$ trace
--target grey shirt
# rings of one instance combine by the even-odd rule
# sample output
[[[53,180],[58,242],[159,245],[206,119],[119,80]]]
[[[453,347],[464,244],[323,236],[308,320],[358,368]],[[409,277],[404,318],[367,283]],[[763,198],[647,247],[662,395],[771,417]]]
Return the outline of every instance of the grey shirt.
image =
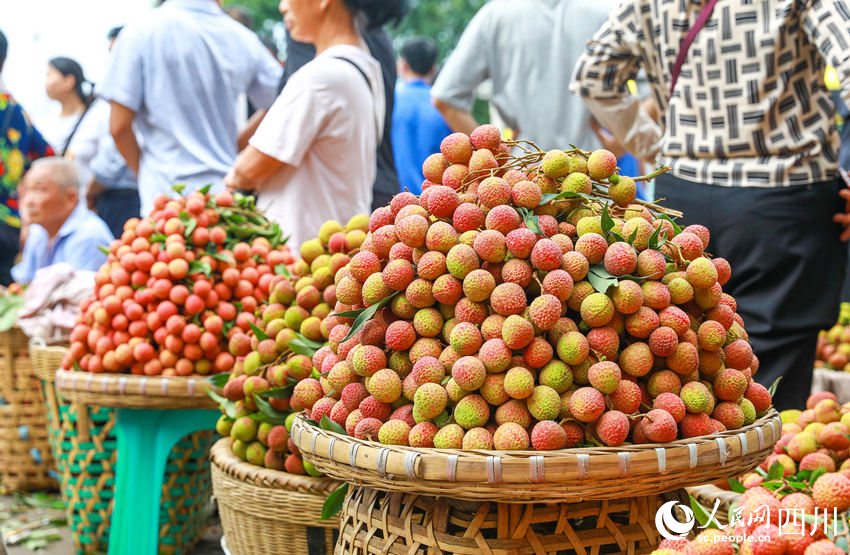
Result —
[[[149,212],[157,195],[169,192],[174,182],[185,182],[191,191],[212,182],[214,191],[223,189],[223,178],[235,160],[237,135],[236,106],[240,93],[246,92],[253,105],[262,109],[268,108],[275,98],[282,68],[254,34],[225,14],[214,0],[169,0],[141,20],[124,28],[116,43],[109,71],[99,91],[105,98],[119,103],[135,111],[137,128],[143,140],[138,180],[143,215]]]
[[[519,138],[533,140],[541,149],[564,148],[571,144],[589,149],[600,148],[600,143],[590,126],[590,114],[581,98],[568,90],[573,67],[593,34],[605,21],[616,4],[613,0],[491,0],[476,15],[468,25],[456,47],[446,62],[432,90],[432,96],[459,109],[471,111],[474,89],[489,77],[493,82],[493,95],[491,101],[508,125],[519,131]]]

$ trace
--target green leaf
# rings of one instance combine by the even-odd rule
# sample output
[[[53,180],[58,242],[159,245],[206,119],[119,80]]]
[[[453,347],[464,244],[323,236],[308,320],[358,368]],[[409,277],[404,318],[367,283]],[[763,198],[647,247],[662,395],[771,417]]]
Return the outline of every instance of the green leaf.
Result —
[[[345,483],[331,493],[323,503],[321,520],[327,520],[337,515],[341,511],[343,503],[348,491],[349,483]]]
[[[659,225],[650,237],[648,243],[648,249],[655,249],[659,247],[660,234],[663,230],[664,234],[664,238],[666,239],[666,230],[663,229],[663,226]]]
[[[602,213],[600,217],[601,228],[603,232],[603,236],[607,239],[610,232],[615,226],[615,223],[609,212],[607,203],[603,208]]]
[[[260,329],[253,323],[249,322],[250,329],[251,329],[259,341],[270,339],[270,338],[264,331]]]
[[[336,422],[328,418],[327,415],[322,415],[321,422],[320,420],[319,426],[321,429],[343,435],[347,435],[346,430]]]
[[[541,235],[548,237],[541,229],[539,225],[539,216],[525,208],[521,207],[518,208],[518,212],[522,217],[525,224],[527,228],[536,234]]]
[[[787,484],[792,487],[798,490],[806,490],[808,487],[806,483],[797,481],[788,481]]]
[[[351,328],[345,338],[340,342],[342,343],[346,342],[360,331],[367,321],[371,319],[379,309],[388,304],[394,297],[400,293],[398,290],[368,308],[363,309],[361,313],[356,318]]]
[[[291,274],[287,268],[285,264],[278,264],[274,269],[275,274],[287,276],[285,277],[291,277]]]
[[[638,230],[637,227],[626,240],[627,244],[633,245],[635,238],[636,240]]]
[[[110,251],[108,247],[103,245],[98,245],[97,248],[99,251],[105,255],[109,255],[110,253]]]
[[[827,473],[826,468],[821,467],[812,471],[812,473],[809,482],[810,484],[814,484],[820,477]]]
[[[210,383],[215,387],[219,388],[223,388],[227,382],[230,377],[230,373],[220,373],[211,376],[205,380]]]
[[[701,505],[697,501],[693,496],[689,496],[691,508],[698,523],[703,527],[719,529],[720,527],[715,518],[712,518],[710,513]]]
[[[19,313],[25,304],[26,300],[22,295],[10,295],[4,299],[6,299],[4,308],[0,317],[0,331],[6,331],[14,327]]]
[[[184,183],[177,183],[171,186],[172,190],[180,194],[185,190],[186,184]]]
[[[746,489],[741,482],[731,477],[728,481],[731,491],[738,493],[742,493],[746,492]]]
[[[189,262],[189,273],[192,274],[197,273],[201,273],[206,276],[211,276],[212,272],[212,269],[210,264],[206,262],[195,260]]]
[[[672,224],[675,234],[677,234],[681,233],[682,229],[673,219],[665,214],[664,214],[658,213],[660,214],[656,214],[657,217],[668,221]]]
[[[332,316],[336,316],[344,318],[357,318],[367,309],[365,308],[361,309],[358,309],[341,312],[332,314]]]
[[[295,339],[292,339],[288,344],[289,349],[296,354],[303,355],[311,358],[315,354],[315,350],[307,346],[300,343]]]
[[[211,253],[208,255],[215,259],[229,264],[233,264],[235,261],[230,257],[222,253],[218,252],[213,252],[215,253]]]
[[[212,184],[211,183],[206,185],[200,189],[199,190],[200,193],[205,195],[206,194],[209,192],[212,186]]]
[[[782,377],[781,376],[776,379],[768,389],[768,390],[771,397],[772,399],[775,393],[775,392],[778,387],[780,381],[781,381]]]
[[[776,491],[784,486],[784,481],[780,480],[769,480],[771,481],[766,481],[762,483],[762,487],[763,487],[772,491]]]
[[[165,242],[165,241],[167,237],[165,234],[161,233],[154,233],[148,238],[149,243],[161,242]]]
[[[265,398],[286,399],[291,398],[294,388],[294,384],[291,383],[286,386],[273,388],[266,391],[260,395]]]
[[[186,228],[184,232],[184,238],[190,238],[197,226],[198,221],[194,218],[189,218],[186,222]]]
[[[269,402],[264,399],[258,394],[254,394],[254,400],[258,408],[264,417],[263,420],[272,424],[280,425],[284,424],[288,414],[277,410],[272,407]]]
[[[767,480],[781,480],[784,476],[784,468],[780,462],[774,462],[770,467],[768,471]]]
[[[606,293],[611,286],[615,286],[619,283],[618,279],[605,270],[601,265],[595,265],[590,267],[587,275],[587,279],[598,293]]]
[[[218,402],[221,409],[228,417],[232,418],[236,418],[236,403],[218,394],[210,388],[206,390],[207,395],[215,401]]]
[[[295,335],[298,340],[305,345],[313,347],[317,350],[325,346],[325,343],[312,340],[299,333],[296,332]]]
[[[583,198],[590,201],[596,201],[599,200],[587,194],[569,191],[558,193],[550,193],[542,195],[541,200],[538,206],[542,206],[556,200],[560,200],[566,198]]]

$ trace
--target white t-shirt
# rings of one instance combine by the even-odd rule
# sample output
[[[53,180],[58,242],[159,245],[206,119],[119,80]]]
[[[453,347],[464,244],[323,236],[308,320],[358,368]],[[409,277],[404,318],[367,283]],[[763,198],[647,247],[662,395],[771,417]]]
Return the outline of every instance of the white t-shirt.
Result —
[[[58,155],[65,146],[66,141],[80,118],[82,114],[75,114],[68,116],[62,116],[58,114],[50,118],[46,118],[38,124],[38,128],[42,135],[53,148]]]
[[[347,45],[337,45],[326,50],[293,74],[250,141],[251,145],[262,153],[288,164],[261,185],[257,205],[290,236],[289,244],[296,249],[305,241],[316,236],[322,223],[332,218],[343,224],[355,214],[370,212],[372,189],[376,174],[376,150],[382,134],[385,106],[384,90],[380,65],[365,49]],[[362,74],[350,63],[340,58],[345,58],[355,63],[368,78],[371,92]]]

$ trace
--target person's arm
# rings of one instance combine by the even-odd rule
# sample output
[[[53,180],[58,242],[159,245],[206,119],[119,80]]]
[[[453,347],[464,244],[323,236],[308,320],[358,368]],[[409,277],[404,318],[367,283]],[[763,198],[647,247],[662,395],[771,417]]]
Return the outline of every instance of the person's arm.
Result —
[[[248,145],[251,138],[255,133],[266,114],[268,110],[262,109],[258,109],[251,116],[239,134],[237,142],[237,151],[240,152],[244,150]]]
[[[253,106],[261,110],[267,110],[272,104],[277,96],[279,83],[283,74],[283,66],[269,51],[256,36],[254,41],[252,54],[255,61],[253,78],[246,91],[248,98]]]
[[[479,125],[470,112],[461,108],[457,108],[448,103],[441,100],[433,96],[432,102],[442,115],[446,122],[453,132],[457,132],[469,134]]]
[[[105,188],[96,178],[92,178],[86,190],[87,205],[90,210],[95,210],[97,202],[98,197],[102,194]]]
[[[135,112],[129,108],[117,102],[113,101],[111,103],[112,108],[110,119],[110,132],[114,140],[118,150],[126,161],[129,166],[137,176],[139,172],[140,152],[140,148],[133,130],[132,125],[135,118]]]
[[[641,109],[639,100],[628,92],[627,82],[637,75],[641,56],[638,15],[640,11],[633,1],[625,0],[610,16],[589,42],[576,64],[570,86],[570,91],[581,96],[585,101],[590,111],[602,126],[607,129],[626,150],[642,160],[653,161],[659,150],[662,133],[647,114]]]
[[[474,90],[489,77],[489,63],[486,53],[490,51],[488,39],[492,34],[488,28],[489,14],[493,6],[485,5],[473,18],[463,33],[456,47],[445,63],[431,91],[432,101],[441,113],[449,126],[455,132],[470,133],[478,124],[471,114],[474,101]]]
[[[225,185],[231,190],[255,191],[259,189],[264,182],[276,172],[285,166],[285,163],[263,153],[254,147],[249,145],[240,153],[231,169],[225,177]]]

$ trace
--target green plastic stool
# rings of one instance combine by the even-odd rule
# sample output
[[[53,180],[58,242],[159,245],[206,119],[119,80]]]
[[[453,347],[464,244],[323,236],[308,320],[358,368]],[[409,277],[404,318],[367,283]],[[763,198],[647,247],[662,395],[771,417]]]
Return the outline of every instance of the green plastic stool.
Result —
[[[116,414],[117,455],[115,485],[114,509],[111,520],[109,543],[109,555],[156,555],[158,546],[159,517],[163,480],[169,452],[182,437],[195,432],[214,429],[220,411],[203,409],[183,410],[121,409]]]

